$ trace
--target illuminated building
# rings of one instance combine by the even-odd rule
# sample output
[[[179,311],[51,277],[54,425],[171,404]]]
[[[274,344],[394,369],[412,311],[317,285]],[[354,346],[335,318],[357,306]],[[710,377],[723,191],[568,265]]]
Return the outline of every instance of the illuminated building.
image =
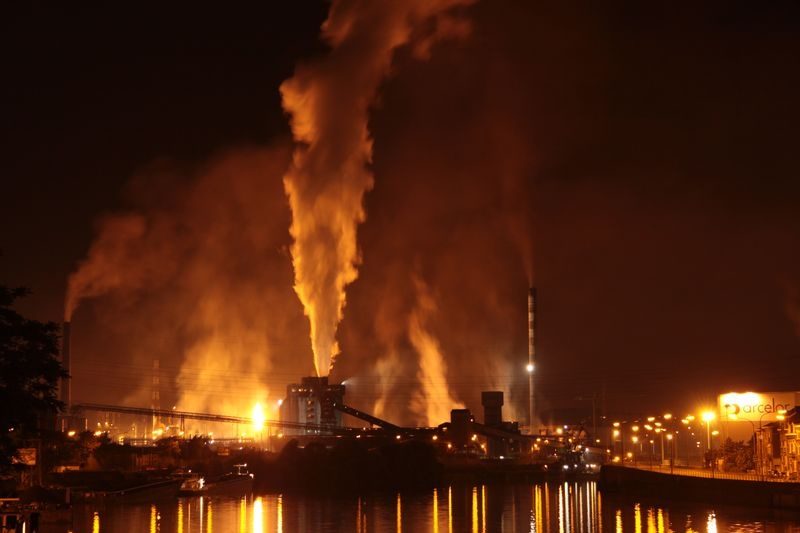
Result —
[[[343,404],[345,389],[344,384],[328,384],[328,376],[323,377],[303,377],[300,384],[288,384],[286,397],[280,406],[281,421],[307,424],[312,427],[305,429],[287,430],[286,434],[317,434],[323,432],[322,426],[335,427],[342,427],[342,413],[334,407]]]

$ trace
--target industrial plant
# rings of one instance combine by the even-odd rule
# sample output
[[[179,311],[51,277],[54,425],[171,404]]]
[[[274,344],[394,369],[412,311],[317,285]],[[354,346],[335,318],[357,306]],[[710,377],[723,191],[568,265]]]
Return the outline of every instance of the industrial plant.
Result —
[[[68,408],[58,422],[62,431],[78,432],[93,429],[88,420],[88,412],[100,413],[112,418],[112,424],[101,426],[99,431],[113,433],[113,417],[133,417],[141,420],[142,433],[116,437],[119,441],[137,445],[148,445],[163,437],[187,438],[193,435],[185,430],[187,421],[236,425],[236,435],[227,439],[216,437],[214,441],[250,445],[277,451],[294,439],[301,447],[313,442],[332,445],[348,438],[374,444],[418,441],[434,447],[445,465],[452,468],[487,467],[493,465],[513,466],[543,472],[558,464],[568,464],[581,470],[602,462],[605,451],[592,446],[582,428],[539,428],[535,397],[535,349],[536,291],[532,287],[527,294],[528,350],[526,368],[528,379],[527,423],[503,419],[503,409],[506,399],[502,391],[488,390],[481,392],[482,417],[479,421],[470,409],[456,407],[450,411],[450,419],[431,427],[405,427],[355,408],[347,403],[347,384],[331,383],[328,376],[307,376],[286,386],[286,395],[279,402],[276,419],[255,420],[255,416],[232,416],[216,413],[201,413],[162,408],[160,404],[159,360],[153,360],[151,405],[138,407],[86,403],[72,404],[70,392],[70,377],[62,378],[61,399]],[[63,328],[62,363],[68,373],[71,368],[71,323],[65,322]],[[258,425],[257,431],[247,431]]]

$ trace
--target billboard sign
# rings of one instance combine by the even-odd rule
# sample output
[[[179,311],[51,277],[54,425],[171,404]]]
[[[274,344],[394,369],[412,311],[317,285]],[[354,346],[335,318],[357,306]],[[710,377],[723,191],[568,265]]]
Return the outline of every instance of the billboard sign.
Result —
[[[751,392],[739,393],[731,392],[719,396],[718,401],[720,421],[748,421],[760,424],[777,421],[778,414],[782,411],[787,411],[795,407],[797,394],[793,392],[767,392],[761,393]]]

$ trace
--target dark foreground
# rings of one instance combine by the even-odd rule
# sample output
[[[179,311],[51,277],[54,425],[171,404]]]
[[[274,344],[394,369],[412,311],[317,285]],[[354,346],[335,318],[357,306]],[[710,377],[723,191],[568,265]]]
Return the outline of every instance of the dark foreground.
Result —
[[[83,531],[112,533],[133,531],[188,532],[265,532],[334,531],[379,532],[390,531],[431,532],[529,532],[628,531],[632,532],[793,531],[800,527],[800,515],[792,512],[679,502],[663,498],[639,498],[628,495],[601,494],[594,481],[573,481],[524,484],[453,485],[420,492],[387,492],[358,496],[305,496],[289,493],[248,494],[240,497],[181,498],[140,504],[115,504],[75,506],[70,523],[48,524],[43,532]]]
[[[660,472],[610,465],[605,465],[600,476],[600,487],[606,493],[618,493],[643,497],[664,498],[742,506],[775,508],[776,509],[800,510],[800,483],[759,481],[700,477],[696,475],[688,475],[672,474],[668,471]]]

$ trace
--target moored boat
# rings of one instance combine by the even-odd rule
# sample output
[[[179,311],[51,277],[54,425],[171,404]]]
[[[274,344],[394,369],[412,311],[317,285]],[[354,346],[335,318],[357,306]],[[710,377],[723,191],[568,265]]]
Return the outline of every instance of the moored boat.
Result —
[[[207,478],[197,475],[193,475],[187,478],[183,479],[179,492],[179,496],[225,495],[237,494],[251,491],[253,483],[253,475],[246,470],[247,464],[243,465],[234,465],[236,471],[214,478]]]

